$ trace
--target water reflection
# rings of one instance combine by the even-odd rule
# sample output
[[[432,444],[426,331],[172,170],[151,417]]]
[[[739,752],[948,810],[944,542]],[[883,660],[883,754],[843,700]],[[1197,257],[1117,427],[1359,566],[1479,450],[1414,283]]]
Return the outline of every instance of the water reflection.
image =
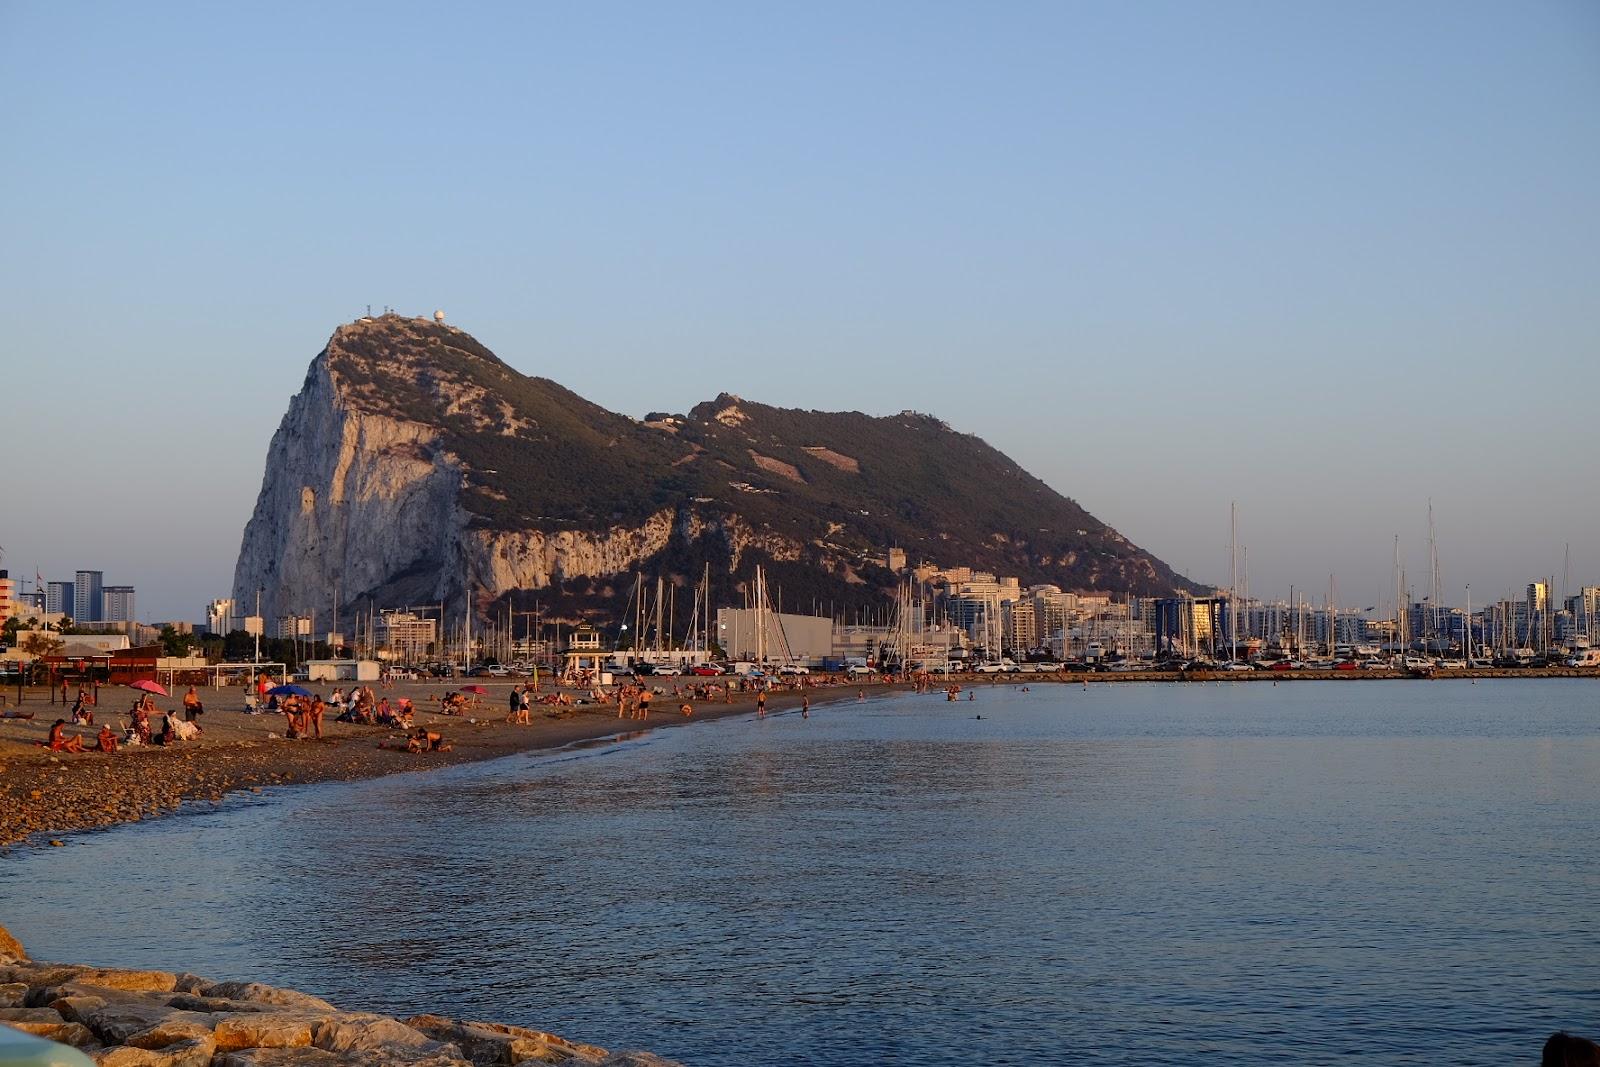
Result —
[[[21,856],[0,868],[0,894],[28,904],[16,928],[42,952],[270,979],[382,1011],[428,1007],[548,1027],[605,1044],[648,1047],[701,1064],[1054,1062],[1263,1063],[1291,1043],[1307,1059],[1391,1065],[1415,1054],[1480,1064],[1526,1059],[1544,1031],[1588,1018],[1599,871],[1587,847],[1600,807],[1600,753],[1584,688],[1363,682],[1349,685],[1039,687],[1028,693],[984,688],[974,710],[933,697],[627,735],[552,756],[282,794],[255,804],[96,835],[69,849]],[[82,911],[122,914],[137,900],[136,920],[85,935]]]

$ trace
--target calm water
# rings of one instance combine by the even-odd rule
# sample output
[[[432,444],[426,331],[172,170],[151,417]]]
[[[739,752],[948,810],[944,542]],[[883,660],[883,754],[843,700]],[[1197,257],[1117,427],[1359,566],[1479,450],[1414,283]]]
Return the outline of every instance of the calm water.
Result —
[[[974,703],[920,696],[656,732],[608,745],[375,782],[314,787],[73,839],[69,848],[20,852],[0,861],[0,914],[39,956],[192,969],[220,977],[254,977],[325,994],[338,1003],[401,1012],[419,1009],[533,1024],[613,1047],[645,1047],[698,1064],[1308,1063],[1531,1064],[1552,1028],[1600,1031],[1600,856],[1600,685],[1553,679],[1545,682],[1039,686],[1026,693],[980,686]]]

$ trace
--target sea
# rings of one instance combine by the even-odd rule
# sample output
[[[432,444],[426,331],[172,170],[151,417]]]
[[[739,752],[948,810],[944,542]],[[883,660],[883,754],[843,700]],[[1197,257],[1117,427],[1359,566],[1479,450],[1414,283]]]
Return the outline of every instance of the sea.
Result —
[[[692,1065],[1249,1064],[1532,1064],[1550,1031],[1600,1032],[1600,686],[1590,679],[973,685],[951,702],[940,692],[814,705],[812,709],[659,729],[427,774],[286,789],[70,838],[66,847],[17,849],[0,859],[0,916],[38,957],[262,980],[320,994],[343,1007],[521,1023],[608,1047],[647,1049]]]

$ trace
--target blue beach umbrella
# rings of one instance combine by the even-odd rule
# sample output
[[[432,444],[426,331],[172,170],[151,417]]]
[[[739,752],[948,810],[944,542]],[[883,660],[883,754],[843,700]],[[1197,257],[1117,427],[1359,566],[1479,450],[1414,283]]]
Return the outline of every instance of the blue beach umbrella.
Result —
[[[287,684],[274,687],[268,690],[268,695],[281,696],[314,697],[311,691],[298,685]]]

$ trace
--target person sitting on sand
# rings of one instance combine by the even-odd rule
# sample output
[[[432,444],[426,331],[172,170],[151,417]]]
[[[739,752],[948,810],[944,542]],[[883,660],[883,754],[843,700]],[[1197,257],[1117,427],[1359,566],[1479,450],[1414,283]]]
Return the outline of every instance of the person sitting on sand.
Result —
[[[684,718],[691,717],[693,713],[693,706],[689,703],[686,702],[681,705],[680,711]]]
[[[151,732],[149,714],[141,702],[134,705],[130,712],[131,720],[131,730],[139,744],[147,745],[151,743]]]
[[[84,752],[83,739],[78,735],[65,733],[66,719],[57,719],[50,729],[47,744],[49,750],[76,753]]]
[[[71,720],[74,725],[94,725],[94,714],[80,701],[73,706]]]
[[[113,753],[117,752],[118,742],[116,736],[108,724],[103,724],[97,738],[97,749],[103,753]]]

